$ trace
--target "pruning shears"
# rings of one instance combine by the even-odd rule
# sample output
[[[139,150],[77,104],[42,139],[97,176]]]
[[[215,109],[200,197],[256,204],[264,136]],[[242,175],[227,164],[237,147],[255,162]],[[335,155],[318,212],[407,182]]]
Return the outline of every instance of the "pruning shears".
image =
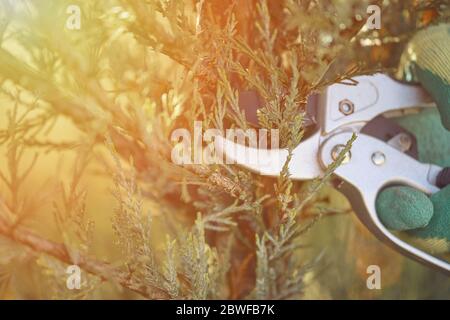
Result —
[[[410,186],[430,195],[439,191],[438,177],[443,168],[432,164],[425,164],[417,161],[417,144],[414,136],[389,119],[389,115],[406,113],[418,108],[434,107],[432,100],[424,90],[418,86],[401,83],[384,74],[376,74],[372,76],[362,76],[354,78],[356,85],[335,84],[326,88],[324,92],[310,99],[307,109],[311,121],[314,125],[314,130],[293,151],[289,166],[289,172],[293,180],[311,180],[322,176],[328,167],[334,163],[352,136],[356,133],[357,137],[341,165],[336,168],[334,173],[342,182],[340,189],[350,201],[355,212],[363,224],[378,238],[406,256],[450,274],[450,263],[432,255],[409,244],[396,236],[383,225],[376,212],[376,199],[380,192],[388,186],[399,185]],[[256,173],[274,177],[279,176],[288,158],[288,150],[280,149],[261,149],[244,146],[219,136],[215,140],[217,150],[235,163]],[[251,159],[264,159],[263,163]]]

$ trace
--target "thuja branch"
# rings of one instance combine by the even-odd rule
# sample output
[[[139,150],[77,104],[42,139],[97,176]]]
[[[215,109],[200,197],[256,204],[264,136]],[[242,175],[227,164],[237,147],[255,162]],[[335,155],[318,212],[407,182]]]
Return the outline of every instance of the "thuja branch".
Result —
[[[46,254],[66,264],[75,264],[87,272],[100,278],[105,281],[112,281],[121,285],[121,286],[137,293],[148,299],[168,299],[169,297],[166,292],[158,288],[138,285],[132,282],[131,278],[127,273],[117,269],[105,262],[93,259],[89,257],[80,255],[76,262],[73,261],[65,245],[48,240],[20,226],[15,226],[10,223],[0,215],[0,235],[22,245],[27,247],[40,254]]]

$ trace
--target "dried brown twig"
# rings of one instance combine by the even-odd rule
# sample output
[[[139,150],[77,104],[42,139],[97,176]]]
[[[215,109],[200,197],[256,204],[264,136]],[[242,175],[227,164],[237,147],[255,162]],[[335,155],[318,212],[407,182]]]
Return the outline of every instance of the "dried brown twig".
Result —
[[[68,264],[75,264],[87,272],[100,278],[105,281],[111,281],[139,294],[144,297],[150,299],[167,299],[168,295],[162,290],[155,287],[149,288],[142,285],[137,285],[132,282],[131,278],[127,273],[117,269],[106,262],[90,258],[79,254],[76,262],[74,262],[65,245],[48,240],[20,226],[15,227],[0,215],[0,235],[33,250],[37,254],[45,254],[57,259],[62,262]],[[4,206],[2,209],[5,210]]]

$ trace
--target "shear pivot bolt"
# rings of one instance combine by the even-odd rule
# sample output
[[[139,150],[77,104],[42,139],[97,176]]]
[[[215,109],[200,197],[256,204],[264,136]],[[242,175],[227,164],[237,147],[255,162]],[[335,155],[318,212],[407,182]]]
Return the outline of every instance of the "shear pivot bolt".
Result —
[[[375,165],[380,166],[384,165],[386,161],[386,157],[384,153],[378,151],[372,154],[372,161]]]
[[[347,146],[343,145],[337,145],[332,149],[331,154],[331,156],[334,161],[337,161],[338,158],[341,153],[345,148]],[[344,160],[343,158],[342,164],[346,164],[350,162],[351,158],[351,153],[349,150],[345,155]]]
[[[339,106],[339,110],[342,114],[347,115],[349,115],[353,113],[354,111],[354,103],[351,101],[347,99],[340,101]]]

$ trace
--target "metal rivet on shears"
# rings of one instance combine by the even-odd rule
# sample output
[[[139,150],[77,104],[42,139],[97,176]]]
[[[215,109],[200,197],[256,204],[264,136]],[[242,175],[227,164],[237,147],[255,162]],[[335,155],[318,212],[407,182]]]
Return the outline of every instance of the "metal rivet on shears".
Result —
[[[406,152],[410,150],[412,146],[413,142],[411,137],[409,134],[405,133],[399,133],[387,142],[389,145],[393,147],[402,152]]]
[[[354,111],[354,103],[351,101],[347,99],[340,101],[339,106],[339,110],[342,114],[347,115],[349,115],[353,113]]]
[[[333,160],[336,161],[341,153],[345,148],[347,146],[339,144],[341,145],[337,145],[332,149],[331,154]],[[351,153],[349,150],[345,155],[344,160],[343,158],[342,164],[346,164],[350,162],[351,158]]]
[[[375,165],[380,166],[384,165],[384,164],[386,161],[386,157],[384,153],[378,151],[372,154],[372,161]]]

